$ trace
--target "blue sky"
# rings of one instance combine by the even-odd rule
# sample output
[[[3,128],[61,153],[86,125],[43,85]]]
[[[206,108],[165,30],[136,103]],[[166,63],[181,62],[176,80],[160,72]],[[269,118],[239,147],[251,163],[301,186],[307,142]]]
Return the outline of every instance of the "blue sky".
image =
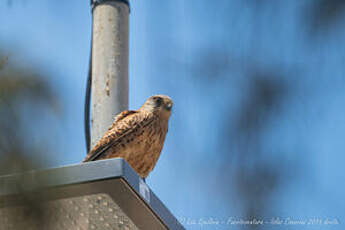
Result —
[[[247,63],[254,63],[255,71],[278,71],[282,73],[279,79],[286,85],[288,97],[280,105],[279,116],[271,118],[259,141],[266,158],[271,158],[273,163],[279,166],[281,159],[289,163],[287,184],[275,190],[268,201],[271,207],[265,217],[298,218],[303,219],[316,218],[337,218],[341,224],[332,226],[287,226],[291,229],[340,229],[345,216],[344,155],[345,146],[344,67],[344,30],[335,24],[330,30],[312,34],[309,30],[306,9],[310,1],[281,2],[256,8],[247,1],[215,1],[219,4],[212,4],[208,1],[160,1],[149,0],[145,1],[133,0],[131,4],[130,29],[130,109],[136,109],[150,96],[157,93],[170,95],[176,101],[165,146],[160,161],[146,182],[176,217],[194,220],[213,218],[221,220],[244,215],[241,203],[232,188],[236,186],[230,171],[230,176],[223,180],[224,188],[217,182],[221,177],[219,171],[224,165],[223,152],[228,151],[220,140],[225,134],[221,132],[226,120],[231,128],[236,126],[238,112],[250,92]],[[88,1],[79,0],[69,1],[18,0],[9,5],[4,1],[0,3],[0,47],[9,57],[9,61],[29,69],[34,67],[44,74],[61,101],[63,113],[62,120],[49,131],[48,145],[52,147],[50,167],[81,162],[85,154],[83,119],[84,92],[88,67],[91,17]],[[221,72],[208,71],[207,53],[217,52],[221,53],[216,70],[224,68]],[[187,229],[239,229],[240,226],[215,225],[205,226],[184,223]],[[224,198],[224,191],[228,191],[229,198]],[[283,158],[278,158],[276,153],[282,153]],[[274,226],[267,226],[271,229],[281,229]]]

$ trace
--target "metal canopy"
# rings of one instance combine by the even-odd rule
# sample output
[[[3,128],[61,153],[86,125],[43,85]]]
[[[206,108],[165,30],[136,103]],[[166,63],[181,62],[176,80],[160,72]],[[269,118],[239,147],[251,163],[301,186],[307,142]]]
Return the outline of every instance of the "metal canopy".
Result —
[[[31,171],[26,173],[4,176],[0,177],[0,224],[7,229],[52,229],[103,229],[185,229],[143,181],[123,159],[118,159],[103,160],[38,171]]]

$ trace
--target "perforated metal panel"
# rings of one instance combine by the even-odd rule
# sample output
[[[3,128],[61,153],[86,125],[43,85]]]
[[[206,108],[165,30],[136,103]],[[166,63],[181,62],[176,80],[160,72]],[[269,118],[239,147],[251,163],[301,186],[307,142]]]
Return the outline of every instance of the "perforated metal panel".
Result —
[[[18,175],[0,177],[0,229],[13,230],[21,229],[28,230],[44,229],[49,230],[62,230],[67,229],[86,230],[145,229],[184,229],[178,221],[152,192],[149,188],[122,159],[113,159],[46,170]]]
[[[114,201],[108,194],[96,194],[92,195],[89,195],[45,202],[42,202],[38,208],[42,211],[32,210],[29,205],[10,207],[0,209],[0,217],[1,229],[14,230],[22,229],[31,230],[41,229],[58,230],[62,230],[73,229],[77,230],[98,229],[107,229],[111,230],[116,229],[120,229],[127,230],[131,229],[136,230],[138,229],[131,220]]]

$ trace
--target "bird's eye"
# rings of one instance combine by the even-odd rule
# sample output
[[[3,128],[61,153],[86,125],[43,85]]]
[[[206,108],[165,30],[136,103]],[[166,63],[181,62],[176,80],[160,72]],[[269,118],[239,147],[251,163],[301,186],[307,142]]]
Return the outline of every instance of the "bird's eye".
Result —
[[[155,103],[157,107],[161,106],[162,102],[162,98],[158,97],[156,97],[154,98],[155,102]]]

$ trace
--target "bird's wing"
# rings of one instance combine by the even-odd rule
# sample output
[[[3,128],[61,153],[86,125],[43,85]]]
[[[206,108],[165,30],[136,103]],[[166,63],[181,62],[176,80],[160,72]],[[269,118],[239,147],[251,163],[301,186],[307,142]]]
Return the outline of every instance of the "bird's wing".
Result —
[[[106,133],[89,153],[83,161],[84,162],[96,160],[96,159],[101,157],[109,148],[118,144],[124,138],[128,135],[134,132],[139,132],[148,125],[154,120],[153,114],[149,113],[145,113],[137,111],[124,111],[116,117],[114,122]]]
[[[132,114],[137,113],[137,111],[130,110],[126,110],[120,113],[121,114],[116,115],[112,124],[108,129],[108,131],[112,129],[117,125],[119,121]]]

